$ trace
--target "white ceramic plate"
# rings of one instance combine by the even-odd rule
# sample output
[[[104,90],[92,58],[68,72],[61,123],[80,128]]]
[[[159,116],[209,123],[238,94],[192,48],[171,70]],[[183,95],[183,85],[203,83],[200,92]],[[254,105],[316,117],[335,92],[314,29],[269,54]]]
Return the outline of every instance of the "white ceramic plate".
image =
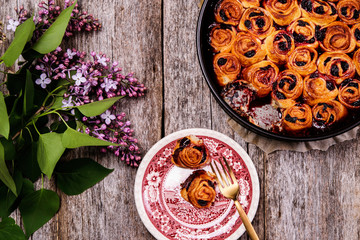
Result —
[[[225,198],[221,195],[218,188],[216,187],[217,196],[212,206],[208,208],[198,209],[193,206],[182,198],[180,194],[180,184],[195,170],[180,168],[171,163],[171,154],[177,140],[189,135],[194,135],[203,140],[210,153],[211,159],[216,159],[222,155],[226,157],[230,164],[238,180],[240,187],[239,200],[248,216],[251,221],[254,217],[258,206],[260,190],[258,176],[254,165],[247,153],[240,145],[230,138],[216,131],[205,129],[186,129],[171,134],[163,138],[152,147],[144,157],[138,169],[136,177],[134,190],[136,206],[141,219],[148,230],[155,238],[163,240],[174,239],[188,240],[193,239],[237,239],[246,231],[232,201]],[[209,166],[202,168],[211,171]]]

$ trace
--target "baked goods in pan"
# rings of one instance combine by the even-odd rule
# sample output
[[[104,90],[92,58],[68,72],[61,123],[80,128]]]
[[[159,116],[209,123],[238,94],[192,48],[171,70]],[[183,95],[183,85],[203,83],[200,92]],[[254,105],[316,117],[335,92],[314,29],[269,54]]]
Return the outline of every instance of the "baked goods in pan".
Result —
[[[210,28],[209,40],[214,54],[213,65],[218,84],[221,88],[221,96],[227,104],[241,116],[250,122],[260,127],[278,134],[296,136],[313,136],[350,123],[360,115],[360,0],[297,0],[293,1],[285,0],[262,0],[250,5],[250,1],[239,1],[242,6],[238,23],[225,23],[224,19],[218,20],[218,8],[223,1],[219,1],[214,12],[215,21]],[[218,40],[213,35],[214,30],[227,32],[228,37],[223,37],[226,47],[221,49],[212,44]],[[229,65],[218,66],[226,62],[218,59],[226,53],[231,55],[233,60],[229,60]],[[232,39],[235,34],[235,41],[227,39]]]
[[[223,28],[218,24],[216,24],[212,29],[210,33],[210,43],[213,48],[216,52],[230,52],[235,39],[235,37],[237,33],[235,27],[231,26],[226,27],[228,28]]]
[[[205,145],[202,140],[193,135],[191,135],[178,140],[172,154],[172,158],[171,159],[174,164],[179,167],[188,168],[192,169],[199,168],[209,163],[210,159],[209,153]]]
[[[210,207],[215,200],[216,195],[215,188],[215,183],[214,185],[215,178],[212,174],[204,170],[196,170],[186,179],[184,183],[181,184],[181,196],[187,201],[197,208],[205,208]]]
[[[217,22],[236,26],[238,25],[241,17],[242,16],[243,8],[242,4],[237,0],[221,0],[217,3],[215,13],[215,18]]]

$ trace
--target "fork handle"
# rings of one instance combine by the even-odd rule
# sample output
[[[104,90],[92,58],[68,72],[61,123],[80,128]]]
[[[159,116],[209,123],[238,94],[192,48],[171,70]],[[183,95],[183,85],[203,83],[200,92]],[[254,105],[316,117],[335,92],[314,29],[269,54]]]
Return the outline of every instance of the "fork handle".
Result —
[[[247,215],[243,209],[241,205],[238,200],[234,200],[235,205],[239,213],[241,219],[246,229],[249,236],[252,240],[259,240],[259,238],[254,229]]]

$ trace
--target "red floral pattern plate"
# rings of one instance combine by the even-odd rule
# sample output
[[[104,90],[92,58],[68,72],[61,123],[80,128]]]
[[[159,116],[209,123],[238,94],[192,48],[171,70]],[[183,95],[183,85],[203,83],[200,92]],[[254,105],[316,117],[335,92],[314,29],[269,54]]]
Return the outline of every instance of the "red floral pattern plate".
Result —
[[[180,184],[195,170],[180,168],[172,164],[171,159],[171,154],[177,140],[189,135],[194,135],[203,140],[210,153],[210,157],[216,160],[222,155],[227,158],[238,180],[240,187],[239,200],[248,216],[251,221],[254,217],[258,206],[259,198],[259,182],[257,173],[254,165],[249,156],[240,145],[230,138],[216,131],[205,129],[186,129],[169,135],[162,139],[152,147],[142,160],[137,172],[134,191],[137,210],[144,224],[152,235],[158,239],[179,239],[183,240],[200,239],[237,239],[245,232],[245,228],[242,223],[238,213],[232,201],[225,198],[221,195],[218,188],[216,187],[217,194],[215,201],[211,207],[202,209],[195,208],[181,197],[180,192]],[[204,170],[211,171],[210,166],[203,167]]]

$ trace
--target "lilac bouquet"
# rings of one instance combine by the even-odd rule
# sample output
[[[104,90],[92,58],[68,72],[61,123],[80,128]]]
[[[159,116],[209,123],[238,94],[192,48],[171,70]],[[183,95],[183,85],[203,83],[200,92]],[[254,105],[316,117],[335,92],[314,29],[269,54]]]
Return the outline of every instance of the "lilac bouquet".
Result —
[[[15,73],[5,72],[6,80],[2,83],[6,88],[5,94],[0,91],[0,202],[7,202],[0,210],[0,228],[12,233],[20,239],[29,236],[54,216],[60,207],[60,201],[57,193],[48,189],[35,190],[33,183],[41,178],[43,183],[45,174],[50,180],[55,174],[57,187],[66,194],[71,195],[79,194],[96,184],[113,171],[88,158],[73,159],[69,161],[59,161],[65,150],[86,146],[98,146],[101,152],[111,152],[130,166],[137,167],[141,160],[141,153],[130,122],[124,113],[118,111],[117,101],[124,98],[137,98],[144,95],[146,88],[134,77],[133,73],[123,74],[117,62],[112,62],[105,54],[92,52],[88,54],[71,48],[61,47],[63,38],[69,38],[80,32],[98,31],[101,27],[100,21],[84,11],[80,11],[76,2],[66,0],[63,9],[52,0],[40,2],[37,16],[32,17],[30,12],[22,7],[16,10],[17,18],[8,18],[7,31],[15,32],[14,39],[0,60],[0,65],[12,66],[17,62],[20,69]],[[24,223],[25,233],[7,216],[18,207]],[[0,24],[0,44],[5,40]],[[0,239],[7,237],[0,232]]]

